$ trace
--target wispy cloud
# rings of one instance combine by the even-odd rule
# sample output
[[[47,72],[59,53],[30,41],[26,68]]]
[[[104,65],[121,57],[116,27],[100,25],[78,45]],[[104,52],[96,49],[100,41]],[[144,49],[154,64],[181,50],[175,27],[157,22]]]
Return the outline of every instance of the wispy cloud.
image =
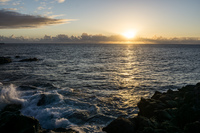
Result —
[[[11,1],[9,0],[0,0],[0,5],[7,5],[7,2]]]
[[[55,15],[50,16],[48,17],[53,18],[65,16],[65,14],[59,14],[61,15]],[[74,20],[73,19],[73,21],[74,21]]]
[[[55,19],[48,17],[40,16],[28,15],[19,13],[14,11],[0,10],[0,29],[4,29],[25,28],[36,28],[42,26],[48,25],[61,24],[69,22],[71,20],[63,19]]]
[[[55,0],[59,3],[62,3],[66,1],[64,0]]]
[[[41,6],[36,9],[41,10],[45,9],[46,8]]]
[[[7,2],[11,0],[9,0],[0,0],[0,2]]]
[[[15,11],[19,9],[15,8],[3,8],[3,10],[11,11]]]
[[[20,2],[18,1],[11,4],[14,6],[20,5]]]

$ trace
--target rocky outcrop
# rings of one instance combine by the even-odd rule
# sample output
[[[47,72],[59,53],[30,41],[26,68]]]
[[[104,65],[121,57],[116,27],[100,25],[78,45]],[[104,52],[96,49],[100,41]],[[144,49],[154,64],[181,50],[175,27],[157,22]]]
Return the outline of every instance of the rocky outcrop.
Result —
[[[199,83],[195,85],[189,85],[182,88],[176,91],[168,90],[167,92],[163,93],[156,91],[154,95],[150,99],[146,99],[142,98],[138,104],[139,112],[137,117],[131,118],[122,118],[120,117],[113,121],[107,126],[102,129],[108,133],[162,133],[200,133],[200,83]]]
[[[21,62],[27,62],[38,61],[40,59],[34,58],[29,58],[27,59],[23,59],[19,61]]]
[[[59,128],[58,128],[51,130],[46,129],[42,129],[38,120],[32,117],[28,117],[23,115],[20,113],[21,105],[11,104],[9,105],[7,105],[0,113],[0,133],[78,133],[78,132],[71,129]]]
[[[41,127],[37,119],[30,117],[28,117],[21,115],[19,110],[21,107],[21,105],[9,105],[5,107],[3,111],[1,111],[0,116],[0,132],[3,133],[22,133],[40,133],[42,132]]]
[[[12,61],[10,57],[0,57],[0,64],[2,64],[11,63]]]

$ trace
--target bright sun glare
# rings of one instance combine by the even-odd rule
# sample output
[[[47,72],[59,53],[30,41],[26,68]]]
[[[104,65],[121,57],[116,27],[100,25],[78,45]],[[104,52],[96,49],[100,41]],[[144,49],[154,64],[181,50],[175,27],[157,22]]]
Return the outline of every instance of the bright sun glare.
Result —
[[[134,38],[136,34],[136,31],[127,31],[122,34],[122,35],[128,39]]]

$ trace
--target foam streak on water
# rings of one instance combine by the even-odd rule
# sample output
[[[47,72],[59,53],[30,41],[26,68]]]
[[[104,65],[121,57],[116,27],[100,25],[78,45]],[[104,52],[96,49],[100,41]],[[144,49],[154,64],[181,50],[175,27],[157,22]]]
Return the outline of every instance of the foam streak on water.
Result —
[[[168,89],[176,89],[187,84],[196,84],[200,79],[199,71],[200,71],[200,45],[129,45],[83,44],[7,44],[0,47],[0,52],[2,56],[9,56],[13,61],[12,63],[0,65],[0,108],[2,109],[6,104],[13,103],[19,103],[23,105],[21,112],[25,115],[29,116],[33,116],[39,120],[43,128],[51,129],[60,127],[69,128],[73,128],[81,132],[101,132],[102,127],[119,116],[132,117],[137,113],[137,103],[141,97],[150,97],[156,90],[165,91]],[[40,60],[36,62],[19,62],[21,59],[37,57]],[[15,56],[20,56],[20,58],[15,58]]]

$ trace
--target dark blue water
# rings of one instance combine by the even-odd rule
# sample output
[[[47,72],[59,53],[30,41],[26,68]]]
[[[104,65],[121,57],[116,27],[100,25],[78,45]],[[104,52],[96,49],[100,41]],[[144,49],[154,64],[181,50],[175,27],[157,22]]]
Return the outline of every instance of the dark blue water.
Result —
[[[89,44],[8,44],[4,45],[0,45],[0,56],[11,57],[13,62],[8,64],[0,65],[0,74],[1,102],[2,106],[6,103],[23,103],[22,113],[29,116],[33,116],[38,119],[43,127],[51,129],[57,127],[73,128],[82,132],[101,132],[101,128],[115,118],[119,116],[129,117],[134,116],[137,112],[136,104],[140,99],[140,97],[150,97],[156,90],[161,91],[165,91],[168,89],[176,89],[187,84],[195,84],[200,81],[200,45],[145,45]],[[19,62],[20,59],[36,57],[40,60],[36,62]],[[44,93],[46,100],[45,104],[41,106],[36,105]],[[20,86],[32,87],[36,89],[23,90]],[[20,56],[20,58],[15,58],[15,56]]]

